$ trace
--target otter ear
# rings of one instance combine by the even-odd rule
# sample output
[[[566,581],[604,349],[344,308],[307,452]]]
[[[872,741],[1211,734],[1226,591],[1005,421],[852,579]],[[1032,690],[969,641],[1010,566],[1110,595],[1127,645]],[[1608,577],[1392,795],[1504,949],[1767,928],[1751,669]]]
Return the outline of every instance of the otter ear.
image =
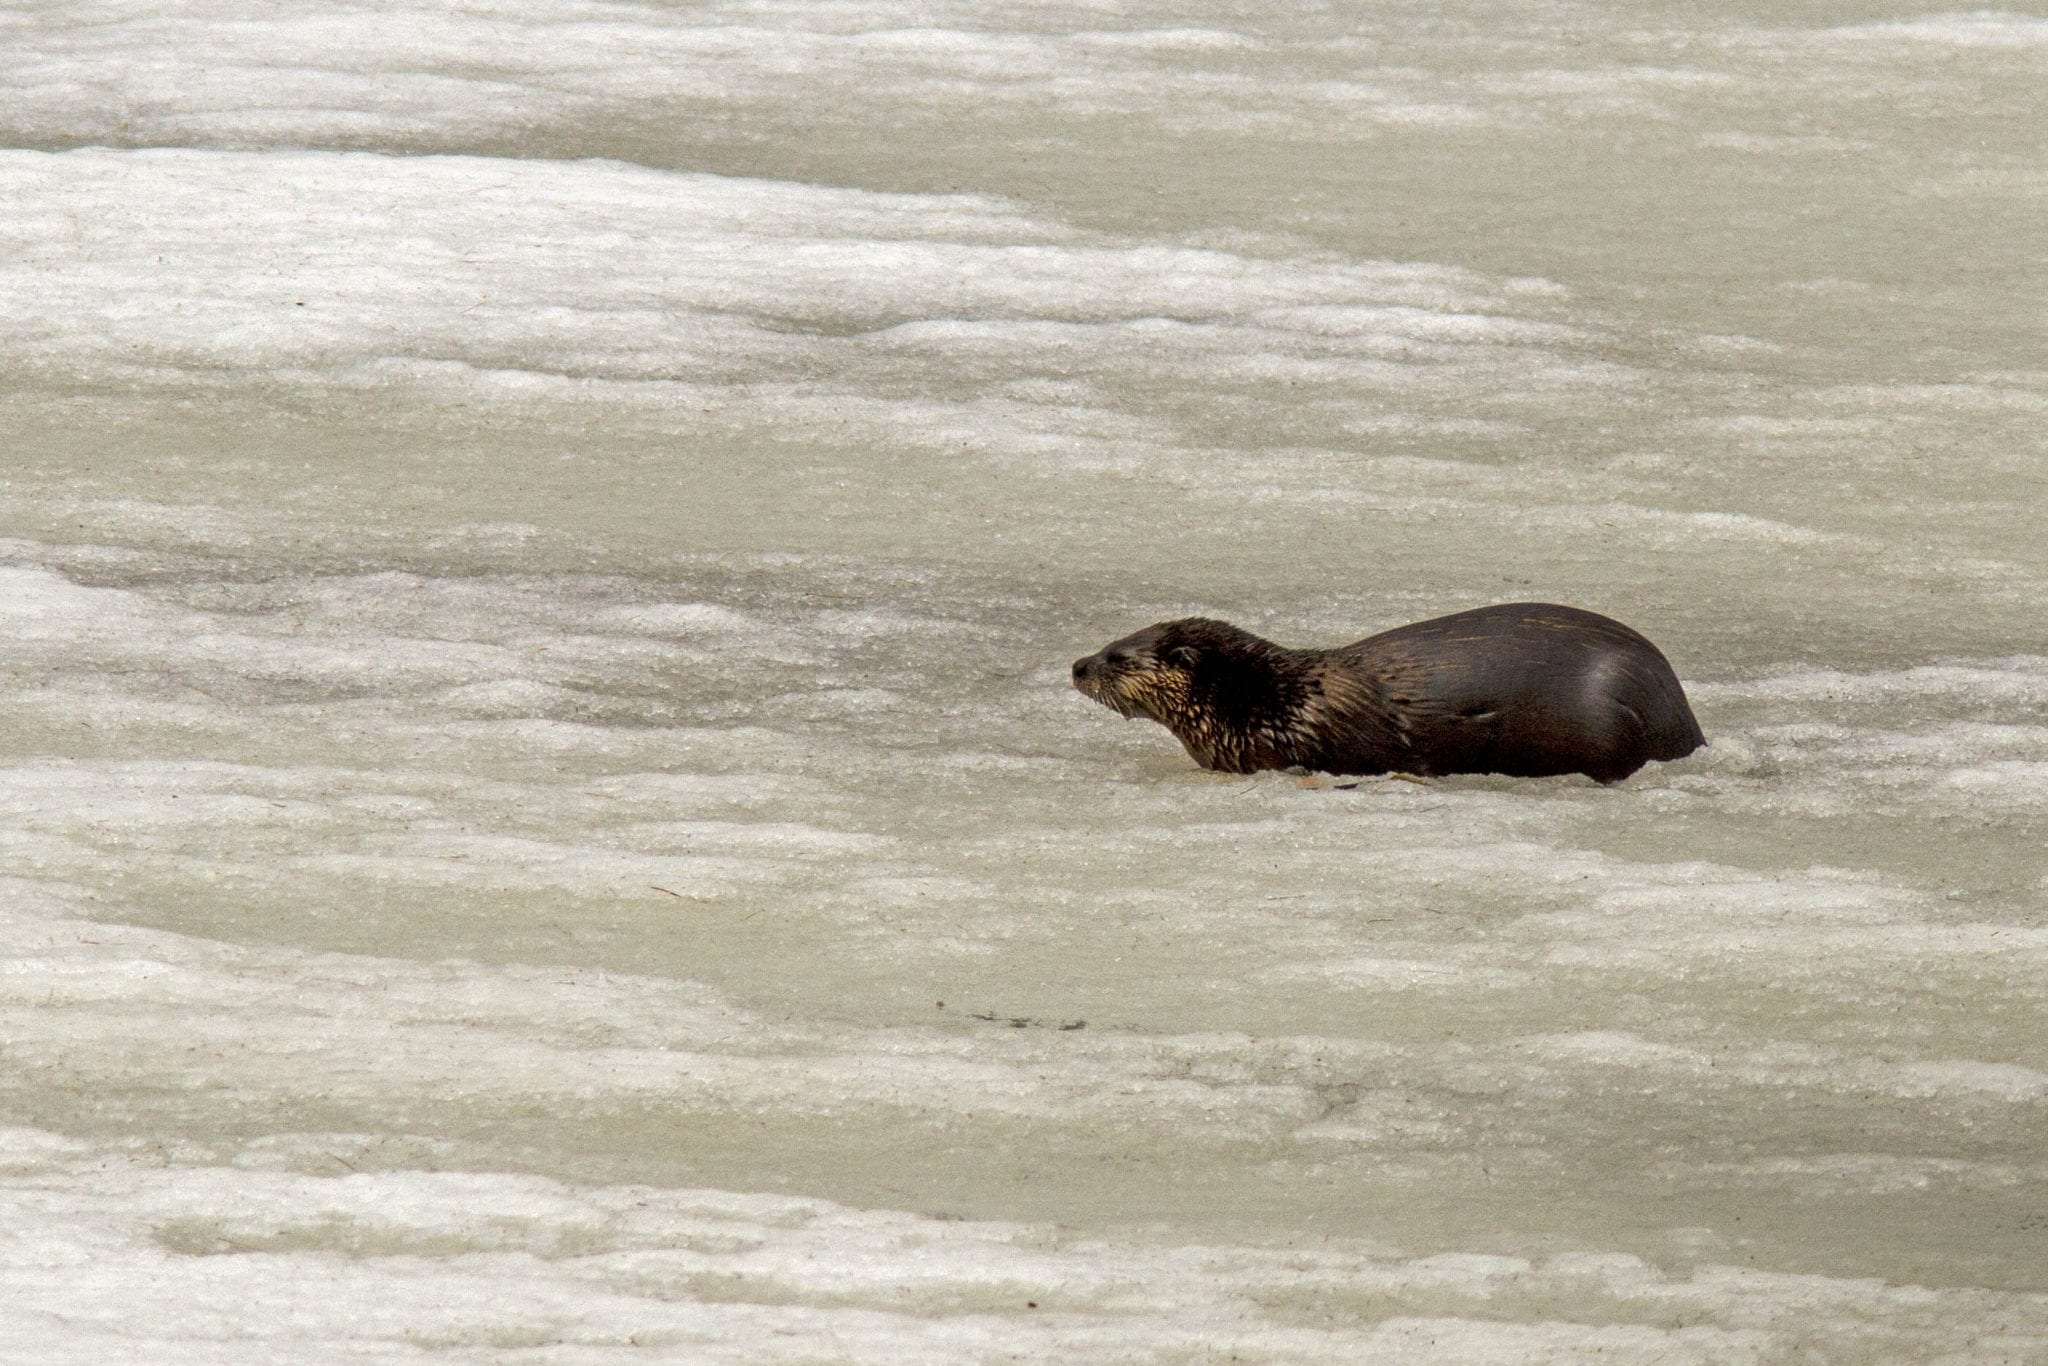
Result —
[[[1197,665],[1201,657],[1201,651],[1193,646],[1183,644],[1170,647],[1165,653],[1165,658],[1168,663],[1191,670]]]

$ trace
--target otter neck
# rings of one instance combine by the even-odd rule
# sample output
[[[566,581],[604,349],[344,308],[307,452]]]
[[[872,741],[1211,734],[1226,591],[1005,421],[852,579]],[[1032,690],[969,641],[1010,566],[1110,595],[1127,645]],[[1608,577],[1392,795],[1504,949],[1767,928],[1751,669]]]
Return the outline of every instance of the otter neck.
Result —
[[[1252,637],[1236,650],[1208,652],[1189,673],[1185,703],[1167,723],[1197,763],[1214,770],[1246,773],[1304,763],[1298,728],[1309,690],[1308,674],[1299,653]]]

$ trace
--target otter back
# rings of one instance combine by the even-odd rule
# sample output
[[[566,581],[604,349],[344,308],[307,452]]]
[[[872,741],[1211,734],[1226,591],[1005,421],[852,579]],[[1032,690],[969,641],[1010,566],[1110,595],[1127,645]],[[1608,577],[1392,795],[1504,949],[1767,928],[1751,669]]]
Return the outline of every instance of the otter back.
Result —
[[[1627,777],[1648,762],[1683,758],[1706,742],[1681,685],[1665,656],[1639,632],[1600,614],[1552,604],[1520,603],[1477,609],[1404,626],[1328,653],[1371,678],[1401,728],[1412,771],[1439,774],[1479,772],[1532,776],[1580,772],[1607,783]],[[1330,755],[1343,772],[1349,756]]]

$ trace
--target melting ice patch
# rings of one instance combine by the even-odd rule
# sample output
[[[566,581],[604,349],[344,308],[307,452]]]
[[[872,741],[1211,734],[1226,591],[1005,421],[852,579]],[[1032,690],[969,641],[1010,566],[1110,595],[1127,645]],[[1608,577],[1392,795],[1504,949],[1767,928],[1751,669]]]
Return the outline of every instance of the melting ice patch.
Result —
[[[1154,27],[1051,23],[1029,7],[926,6],[911,14],[894,5],[714,6],[687,14],[624,6],[538,6],[514,1],[478,7],[413,7],[402,13],[372,7],[196,9],[139,18],[110,5],[89,16],[17,17],[0,83],[11,95],[17,133],[44,139],[213,140],[248,146],[289,139],[347,146],[373,140],[435,142],[622,119],[633,122],[655,108],[677,118],[722,102],[779,111],[793,101],[886,100],[913,118],[998,107],[1012,116],[1050,110],[1068,117],[1145,114],[1173,125],[1212,129],[1254,122],[1340,118],[1361,123],[1469,123],[1478,111],[1428,94],[1413,72],[1322,61],[1321,33],[1259,35],[1165,23]],[[1262,76],[1291,62],[1296,79],[1276,83]],[[138,49],[165,55],[154,63],[132,61]],[[1321,68],[1322,79],[1302,79],[1304,62]]]
[[[408,371],[422,377],[530,373],[572,388],[581,381],[663,382],[683,394],[776,370],[826,370],[879,380],[909,361],[923,374],[931,351],[998,346],[1006,369],[1055,353],[1101,367],[1125,347],[1114,328],[1150,329],[1150,365],[1219,363],[1224,346],[1281,364],[1338,363],[1389,342],[1423,360],[1480,362],[1478,347],[1510,347],[1500,365],[1537,362],[1511,345],[1572,343],[1573,329],[1504,316],[1524,298],[1475,273],[1445,267],[1278,259],[1082,236],[985,197],[896,195],[668,174],[609,164],[178,152],[0,154],[0,182],[24,247],[0,281],[20,303],[0,344],[29,364],[93,368],[131,380],[253,370],[368,382]],[[1354,324],[1334,332],[1319,320],[1352,305]],[[139,304],[135,282],[148,277],[152,301]]]
[[[1918,19],[1878,22],[1838,27],[1826,31],[1830,37],[1855,38],[1880,42],[1900,40],[1968,48],[2023,48],[2048,47],[2048,18],[2009,12],[1981,10],[1968,12],[1932,15]]]

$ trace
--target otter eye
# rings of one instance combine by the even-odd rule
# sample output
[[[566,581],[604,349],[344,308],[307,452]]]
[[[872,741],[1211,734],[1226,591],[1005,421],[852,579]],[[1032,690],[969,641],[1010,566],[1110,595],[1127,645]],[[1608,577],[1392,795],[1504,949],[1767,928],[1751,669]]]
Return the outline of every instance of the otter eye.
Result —
[[[1107,663],[1117,665],[1128,663],[1130,659],[1128,652],[1121,650],[1114,650],[1107,653],[1105,657]]]

